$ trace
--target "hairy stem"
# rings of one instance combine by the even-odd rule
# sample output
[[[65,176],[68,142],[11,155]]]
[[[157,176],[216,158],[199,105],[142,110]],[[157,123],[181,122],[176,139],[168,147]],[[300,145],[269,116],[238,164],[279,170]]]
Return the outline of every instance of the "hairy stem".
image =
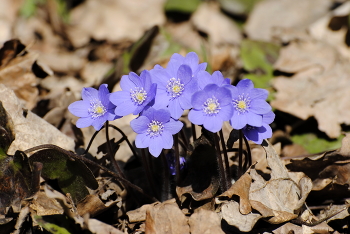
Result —
[[[141,151],[142,158],[143,162],[143,164],[145,171],[148,183],[151,189],[153,196],[157,197],[157,191],[154,182],[149,166],[149,164],[147,156],[148,153],[145,148],[142,148]]]
[[[106,135],[107,147],[108,155],[112,164],[113,168],[123,177],[125,178],[125,176],[115,159],[115,155],[114,151],[113,151],[110,143],[109,134],[109,121],[106,121],[105,125],[106,127]]]
[[[222,130],[222,128],[219,132],[220,140],[221,142],[221,146],[223,150],[224,159],[226,172],[226,179],[227,187],[230,188],[232,184],[231,183],[231,173],[229,163],[228,156],[227,152],[224,138]]]
[[[219,137],[218,137],[217,133],[214,133],[214,138],[216,151],[219,168],[220,177],[221,181],[220,183],[220,187],[222,191],[223,192],[227,191],[228,187],[227,186],[227,180],[224,166],[220,149]]]

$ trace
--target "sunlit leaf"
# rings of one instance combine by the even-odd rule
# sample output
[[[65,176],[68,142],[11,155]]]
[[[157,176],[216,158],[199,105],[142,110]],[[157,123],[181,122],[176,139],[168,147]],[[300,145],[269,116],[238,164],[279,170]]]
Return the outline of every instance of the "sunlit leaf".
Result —
[[[338,148],[340,148],[341,144],[341,140],[343,139],[343,136],[339,136],[337,139],[333,140],[329,140],[322,138],[317,137],[317,135],[313,133],[307,133],[305,134],[295,135],[291,137],[292,141],[297,144],[301,145],[310,153],[317,153]]]

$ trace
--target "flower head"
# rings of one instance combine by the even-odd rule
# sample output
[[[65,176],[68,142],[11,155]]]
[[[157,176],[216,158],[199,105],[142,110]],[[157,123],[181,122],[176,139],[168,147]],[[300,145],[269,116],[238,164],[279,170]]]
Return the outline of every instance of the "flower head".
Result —
[[[156,94],[156,90],[157,84],[151,83],[151,79],[150,75],[148,71],[144,70],[140,75],[140,77],[136,74],[132,72],[129,73],[129,75],[124,75],[121,80],[120,84],[122,91],[113,92],[110,96],[110,101],[117,106],[115,109],[115,114],[123,116],[133,113],[132,114],[136,115],[140,113],[154,98]]]
[[[153,82],[158,84],[157,89],[157,93],[155,100],[154,108],[159,109],[164,108],[168,108],[172,118],[178,119],[182,114],[184,110],[191,108],[191,95],[198,90],[197,77],[198,72],[206,69],[207,64],[203,63],[199,64],[199,59],[196,53],[190,52],[184,57],[176,53],[172,56],[166,68],[157,65],[150,71]]]
[[[256,127],[248,125],[244,126],[242,130],[243,133],[247,139],[252,141],[257,144],[261,144],[263,140],[271,137],[272,135],[272,130],[270,126],[269,126],[273,121],[275,117],[275,114],[271,111],[266,114],[262,115],[262,122],[263,122],[261,127]]]
[[[117,118],[120,118],[120,116],[116,116],[114,113],[115,106],[109,100],[109,96],[110,94],[106,84],[101,84],[98,90],[90,87],[88,88],[83,88],[82,93],[82,99],[84,100],[77,101],[73,103],[68,106],[69,111],[75,116],[80,117],[75,125],[79,128],[87,127],[92,125],[96,131],[100,130],[103,125],[107,120],[111,121]]]
[[[171,149],[173,145],[173,135],[179,132],[183,126],[183,123],[177,120],[173,120],[170,116],[169,111],[165,109],[161,109],[157,110],[152,107],[147,108],[149,109],[144,110],[140,116],[130,122],[132,128],[138,135],[136,136],[135,143],[137,148],[149,148],[149,151],[153,156],[158,157],[160,154],[162,149]]]
[[[167,162],[169,167],[170,174],[172,175],[176,175],[176,164],[175,159],[174,150],[170,150],[166,155]],[[180,156],[180,170],[184,168],[185,166],[186,161],[184,157]]]
[[[188,113],[188,118],[193,124],[202,125],[204,126],[204,128],[212,132],[218,132],[222,127],[223,121],[228,121],[231,117],[233,113],[232,99],[231,95],[230,90],[224,87],[220,87],[215,84],[210,84],[206,86],[205,85],[204,89],[193,94],[191,101],[194,108]]]
[[[230,85],[230,79],[228,78],[224,78],[221,72],[220,71],[216,71],[211,75],[206,71],[199,71],[197,75],[198,79],[198,86],[200,90],[203,90],[206,85],[211,84],[215,84],[219,86],[219,87],[227,85]]]
[[[233,115],[230,121],[231,126],[236,129],[242,129],[244,126],[249,125],[254,127],[258,127],[262,126],[262,115],[267,113],[271,110],[271,106],[265,101],[268,95],[268,91],[263,89],[255,88],[253,82],[248,79],[244,79],[239,82],[236,87],[232,85],[230,88],[232,96],[232,102],[234,109]]]

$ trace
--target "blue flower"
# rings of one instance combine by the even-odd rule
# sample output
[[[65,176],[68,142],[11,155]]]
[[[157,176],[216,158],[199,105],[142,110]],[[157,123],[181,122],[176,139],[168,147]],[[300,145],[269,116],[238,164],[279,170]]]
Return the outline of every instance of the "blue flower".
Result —
[[[261,144],[263,140],[271,137],[272,135],[272,130],[270,126],[268,125],[272,123],[275,117],[275,114],[271,111],[266,114],[262,115],[262,122],[263,122],[261,127],[255,127],[248,125],[245,126],[242,130],[243,133],[247,139],[252,141],[257,144]]]
[[[198,90],[197,81],[197,76],[198,72],[206,69],[207,64],[203,63],[199,64],[199,59],[196,53],[190,52],[185,57],[175,53],[171,58],[166,68],[157,65],[150,71],[153,83],[157,83],[157,95],[156,93],[154,108],[159,109],[168,108],[172,117],[176,119],[180,118],[184,110],[191,108],[191,95]]]
[[[161,109],[157,110],[152,107],[147,108],[149,109],[144,110],[140,116],[130,122],[131,127],[138,135],[136,136],[135,143],[137,148],[149,148],[149,151],[153,156],[158,157],[163,149],[171,149],[173,145],[173,135],[179,132],[183,126],[183,123],[177,120],[173,120],[170,116],[169,111],[165,109]]]
[[[194,108],[188,113],[188,118],[193,124],[202,125],[204,126],[204,128],[214,133],[219,131],[222,127],[224,121],[228,121],[231,117],[233,113],[232,99],[230,90],[225,87],[220,87],[215,84],[208,84],[204,89],[193,94],[191,101]]]
[[[133,72],[130,72],[129,75],[124,75],[121,80],[120,84],[122,91],[113,92],[110,96],[110,101],[117,106],[115,109],[115,114],[123,116],[133,113],[132,114],[136,115],[140,113],[154,98],[156,94],[156,90],[157,84],[153,83],[152,85],[150,75],[148,71],[144,70],[139,76]]]
[[[75,116],[80,117],[75,125],[79,128],[87,127],[92,125],[96,131],[100,130],[103,125],[107,120],[111,121],[117,118],[120,118],[120,116],[116,116],[114,113],[115,106],[109,100],[109,96],[110,94],[106,84],[101,84],[98,90],[90,87],[88,88],[83,88],[82,93],[82,99],[84,100],[77,101],[73,103],[68,106],[68,110]]]
[[[248,79],[244,79],[239,82],[236,87],[231,85],[230,89],[232,94],[232,102],[234,110],[230,123],[233,128],[238,130],[243,128],[244,126],[249,125],[254,127],[258,127],[262,126],[262,115],[267,113],[271,110],[271,106],[265,101],[268,95],[268,91],[263,89],[255,88],[253,82]]]
[[[176,165],[175,159],[174,150],[170,150],[166,155],[167,162],[169,167],[170,174],[172,175],[176,175]],[[186,161],[184,157],[180,156],[180,170],[182,170],[185,166]]]
[[[215,84],[219,86],[220,87],[227,85],[230,85],[230,79],[228,78],[224,78],[221,72],[220,71],[216,71],[211,75],[206,71],[199,71],[197,75],[198,79],[198,85],[199,89],[203,90],[206,85],[211,84]]]

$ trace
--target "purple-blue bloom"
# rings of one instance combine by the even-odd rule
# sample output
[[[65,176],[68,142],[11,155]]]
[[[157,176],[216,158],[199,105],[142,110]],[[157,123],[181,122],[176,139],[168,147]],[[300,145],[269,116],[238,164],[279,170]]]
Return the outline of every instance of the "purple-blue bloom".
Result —
[[[157,95],[156,93],[154,108],[159,109],[168,108],[172,117],[176,119],[180,118],[184,110],[191,108],[191,95],[198,90],[197,79],[197,73],[206,68],[206,63],[199,64],[199,59],[196,53],[190,52],[184,57],[179,54],[174,54],[171,58],[166,68],[157,65],[150,71],[153,83],[157,83]]]
[[[231,117],[233,113],[232,98],[231,93],[229,89],[225,87],[220,87],[215,84],[210,84],[206,86],[205,85],[204,89],[193,94],[191,101],[193,108],[188,114],[188,118],[193,124],[202,125],[204,126],[204,128],[214,133],[219,131],[222,127],[224,121],[228,121]]]
[[[121,80],[120,84],[122,91],[113,92],[110,96],[110,101],[117,106],[114,113],[120,116],[124,116],[132,113],[132,114],[136,115],[140,113],[154,98],[156,94],[156,90],[157,84],[151,82],[151,78],[149,73],[146,69],[140,74],[140,78],[135,72],[130,72],[129,75],[124,75]]]
[[[87,127],[92,125],[96,131],[99,131],[107,120],[110,121],[121,117],[114,114],[115,105],[109,101],[109,96],[110,94],[106,84],[100,84],[99,90],[89,87],[82,90],[82,100],[74,102],[68,106],[69,111],[75,116],[80,117],[75,125],[79,128]]]
[[[176,165],[175,159],[174,150],[170,150],[166,155],[167,162],[169,167],[170,174],[172,175],[176,175]],[[182,170],[185,166],[186,161],[184,157],[180,156],[180,170]]]
[[[234,110],[230,123],[233,128],[237,130],[242,129],[244,126],[249,125],[255,127],[261,127],[263,123],[262,119],[262,115],[267,113],[271,110],[271,106],[265,101],[268,95],[268,91],[264,89],[254,88],[254,85],[252,81],[248,79],[244,79],[239,82],[236,87],[232,85],[230,89],[232,94],[232,102]]]
[[[242,130],[242,131],[244,135],[247,139],[252,141],[257,144],[261,144],[263,140],[271,137],[272,135],[272,130],[270,126],[268,125],[272,123],[275,117],[275,114],[271,111],[266,114],[262,115],[262,122],[263,122],[261,127],[255,127],[248,125],[245,126]]]
[[[137,148],[149,148],[149,151],[153,156],[158,157],[163,149],[171,149],[173,145],[173,135],[179,132],[183,126],[183,123],[180,121],[172,119],[168,110],[162,109],[157,110],[152,107],[150,107],[143,111],[139,117],[131,121],[130,124],[132,128],[138,135],[136,136],[135,143]]]
[[[221,72],[220,71],[216,71],[211,75],[206,71],[199,71],[197,75],[198,79],[198,86],[200,90],[203,90],[206,85],[211,84],[215,84],[221,87],[225,85],[230,85],[230,79],[228,78],[224,78]]]

